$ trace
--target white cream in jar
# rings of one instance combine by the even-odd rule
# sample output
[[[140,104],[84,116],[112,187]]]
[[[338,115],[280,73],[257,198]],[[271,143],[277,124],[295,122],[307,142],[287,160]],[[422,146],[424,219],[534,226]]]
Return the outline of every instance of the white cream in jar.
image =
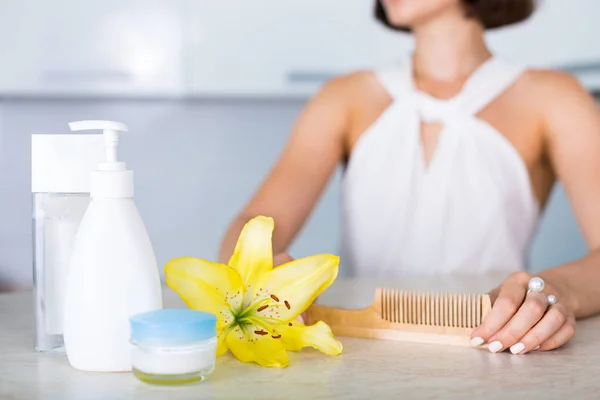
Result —
[[[216,316],[209,313],[185,309],[163,309],[135,315],[130,318],[132,351],[132,368],[135,376],[146,383],[173,385],[197,382],[203,380],[214,371],[217,344],[216,331]]]

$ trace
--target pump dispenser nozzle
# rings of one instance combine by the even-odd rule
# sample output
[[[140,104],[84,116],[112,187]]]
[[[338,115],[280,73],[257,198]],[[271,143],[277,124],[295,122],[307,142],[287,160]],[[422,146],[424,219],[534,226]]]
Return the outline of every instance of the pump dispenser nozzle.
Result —
[[[126,125],[120,122],[99,120],[91,120],[89,121],[81,121],[69,123],[70,131],[98,130],[102,130],[105,142],[106,161],[98,166],[98,170],[125,170],[126,166],[124,162],[118,162],[117,151],[119,140],[119,133],[129,131]]]
[[[126,170],[126,163],[118,160],[117,152],[120,132],[125,132],[129,130],[126,125],[120,122],[101,120],[89,120],[68,123],[71,131],[102,130],[105,143],[105,151],[106,157],[105,162],[99,164],[97,170],[93,172],[90,182],[91,188],[91,197],[97,197],[114,198],[133,197],[133,176],[132,171]],[[120,174],[110,175],[102,174],[102,172],[114,172]]]

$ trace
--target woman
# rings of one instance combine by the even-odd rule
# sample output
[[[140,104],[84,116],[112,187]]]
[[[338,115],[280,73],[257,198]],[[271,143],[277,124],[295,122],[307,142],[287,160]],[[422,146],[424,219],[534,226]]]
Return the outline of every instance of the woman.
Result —
[[[484,40],[484,30],[523,21],[534,11],[534,0],[384,0],[376,4],[376,16],[390,28],[411,30],[415,40],[415,51],[405,64],[378,71],[363,71],[333,79],[311,100],[302,114],[280,159],[249,203],[231,225],[223,241],[219,258],[226,261],[244,224],[256,214],[272,216],[276,224],[272,243],[279,263],[289,260],[286,250],[305,221],[339,162],[345,162],[342,205],[344,222],[342,268],[352,268],[356,275],[430,274],[505,272],[508,278],[491,293],[494,303],[492,312],[472,334],[472,345],[487,343],[492,353],[509,349],[514,355],[560,347],[574,335],[575,320],[600,312],[600,200],[600,115],[593,99],[572,77],[560,72],[522,69],[492,56]],[[527,291],[531,276],[523,271],[528,246],[556,178],[563,183],[591,252],[586,257],[540,273],[546,287]]]

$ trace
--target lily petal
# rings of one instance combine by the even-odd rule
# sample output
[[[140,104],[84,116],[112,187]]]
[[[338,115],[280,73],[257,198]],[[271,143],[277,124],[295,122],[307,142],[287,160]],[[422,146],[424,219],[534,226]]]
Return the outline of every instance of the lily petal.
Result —
[[[274,222],[272,218],[262,216],[258,216],[249,221],[244,227],[240,234],[233,254],[230,259],[228,264],[238,272],[242,279],[245,289],[260,276],[271,270],[273,266],[272,243],[272,235],[274,228]]]
[[[243,325],[236,325],[227,336],[226,341],[227,345],[235,357],[241,361],[249,363],[253,362],[264,367],[275,367],[282,368],[289,365],[289,358],[282,342],[280,338],[275,339],[269,334],[260,335],[253,332],[262,330],[263,329],[251,324],[245,324]]]
[[[170,260],[165,267],[166,282],[169,287],[179,294],[189,308],[212,313],[216,315],[218,319],[217,329],[220,330],[234,322],[233,313],[240,309],[243,297],[243,290],[241,278],[235,270],[225,265],[191,257],[181,257]]]
[[[292,326],[287,325],[277,326],[277,331],[281,333],[284,346],[288,351],[298,351],[305,347],[312,347],[330,356],[339,355],[342,351],[343,347],[342,343],[335,339],[330,328],[326,323],[320,321],[311,326],[306,326],[299,322],[294,322]]]
[[[259,317],[271,318],[283,321],[290,321],[306,310],[319,295],[324,290],[336,279],[338,273],[339,257],[333,255],[325,254],[298,259],[274,268],[259,281],[259,294],[250,306],[250,314]],[[267,302],[269,307],[264,307]]]
[[[232,330],[233,326],[221,330],[217,337],[218,341],[217,346],[216,356],[219,357],[225,354],[228,350],[228,348],[226,340],[227,336],[230,332]]]

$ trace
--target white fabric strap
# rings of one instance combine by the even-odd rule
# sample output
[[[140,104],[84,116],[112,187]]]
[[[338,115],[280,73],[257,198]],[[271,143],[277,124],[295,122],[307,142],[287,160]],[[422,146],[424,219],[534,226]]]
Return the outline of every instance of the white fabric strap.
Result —
[[[470,86],[462,93],[461,104],[461,111],[470,115],[475,115],[480,112],[515,83],[517,79],[521,76],[525,69],[519,66],[506,64],[498,60],[494,60],[486,69],[484,74],[478,76],[472,81]]]
[[[399,88],[408,86],[412,88],[416,110],[422,121],[430,123],[437,122],[443,123],[456,116],[473,116],[483,109],[515,82],[524,70],[519,67],[505,64],[495,59],[489,59],[476,70],[466,82],[461,92],[451,99],[446,100],[437,98],[416,89],[412,81],[412,67],[404,74],[406,82],[401,86],[396,76],[396,82],[389,79],[388,84]]]
[[[446,122],[460,111],[460,104],[455,100],[440,100],[418,91],[415,95],[415,107],[420,118],[423,122],[432,123],[440,122],[441,123]]]
[[[386,91],[391,98],[395,99],[407,95],[410,91],[410,86],[409,88],[410,81],[406,79],[407,74],[406,73],[407,69],[406,65],[396,65],[390,68],[375,71],[376,78]]]

